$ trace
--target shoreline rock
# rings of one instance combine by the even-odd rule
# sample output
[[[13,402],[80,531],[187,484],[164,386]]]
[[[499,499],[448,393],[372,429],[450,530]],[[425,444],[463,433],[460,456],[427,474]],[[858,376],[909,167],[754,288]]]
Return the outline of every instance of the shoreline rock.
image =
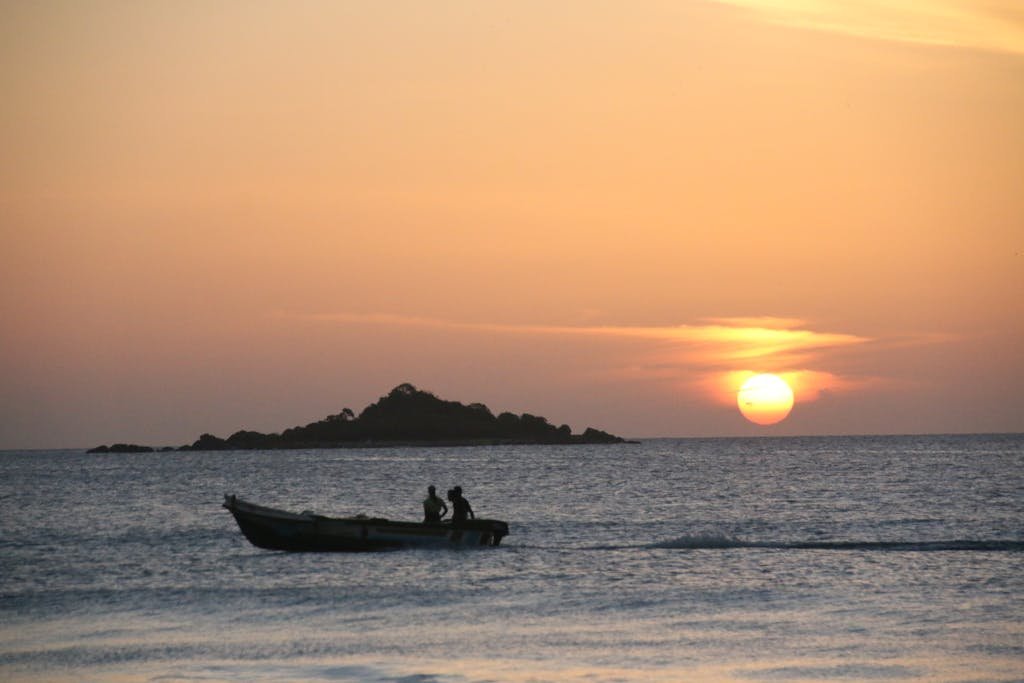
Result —
[[[134,444],[116,443],[110,446],[102,445],[88,450],[87,453],[145,453],[154,452],[155,448]]]

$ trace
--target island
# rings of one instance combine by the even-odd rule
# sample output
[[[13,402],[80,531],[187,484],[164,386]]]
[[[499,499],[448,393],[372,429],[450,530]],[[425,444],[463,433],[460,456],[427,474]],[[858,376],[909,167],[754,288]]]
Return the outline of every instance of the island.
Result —
[[[87,453],[150,453],[156,450],[152,447],[135,444],[117,443],[110,446],[102,445],[88,450]]]
[[[402,383],[357,415],[349,408],[316,422],[269,434],[245,430],[238,431],[225,439],[205,433],[192,443],[177,449],[189,451],[291,449],[402,446],[528,445],[535,444],[607,444],[628,443],[625,439],[591,427],[576,435],[568,425],[554,426],[546,418],[525,413],[520,416],[507,411],[495,416],[487,406],[480,403],[464,404],[439,398],[408,383]],[[135,450],[130,451],[121,443],[112,447],[100,446],[89,452],[141,452],[149,447],[131,445]]]

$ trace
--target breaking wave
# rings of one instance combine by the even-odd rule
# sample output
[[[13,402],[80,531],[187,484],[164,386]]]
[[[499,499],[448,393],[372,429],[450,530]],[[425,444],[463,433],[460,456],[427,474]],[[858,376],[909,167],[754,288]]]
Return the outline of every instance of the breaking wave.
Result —
[[[970,539],[956,540],[919,541],[745,541],[717,535],[702,535],[700,536],[685,536],[653,544],[647,547],[655,549],[690,549],[695,550],[752,548],[759,549],[798,550],[922,552],[972,551],[977,552],[1024,552],[1024,541],[1008,540],[974,540]]]

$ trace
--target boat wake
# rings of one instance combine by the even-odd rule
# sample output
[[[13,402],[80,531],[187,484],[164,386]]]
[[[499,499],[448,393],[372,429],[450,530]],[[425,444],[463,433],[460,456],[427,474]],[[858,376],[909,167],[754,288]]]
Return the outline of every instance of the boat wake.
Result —
[[[732,549],[820,550],[841,551],[943,552],[954,551],[995,552],[1024,552],[1024,541],[1002,540],[974,540],[902,541],[774,541],[765,542],[738,540],[724,536],[706,535],[702,536],[685,536],[670,540],[652,544],[646,547],[653,549],[701,550]]]

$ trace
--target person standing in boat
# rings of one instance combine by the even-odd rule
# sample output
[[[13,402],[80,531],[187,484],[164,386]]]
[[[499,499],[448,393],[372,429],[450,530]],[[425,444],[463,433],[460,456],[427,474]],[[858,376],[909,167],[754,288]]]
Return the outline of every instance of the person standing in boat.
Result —
[[[429,523],[436,523],[440,522],[443,516],[448,513],[448,507],[440,497],[436,495],[436,487],[431,484],[428,488],[428,497],[423,501],[424,515],[424,522]]]
[[[467,520],[467,514],[469,519],[476,519],[469,502],[462,495],[462,490],[460,486],[456,486],[448,492],[448,496],[449,500],[452,504],[452,522],[463,522]]]

